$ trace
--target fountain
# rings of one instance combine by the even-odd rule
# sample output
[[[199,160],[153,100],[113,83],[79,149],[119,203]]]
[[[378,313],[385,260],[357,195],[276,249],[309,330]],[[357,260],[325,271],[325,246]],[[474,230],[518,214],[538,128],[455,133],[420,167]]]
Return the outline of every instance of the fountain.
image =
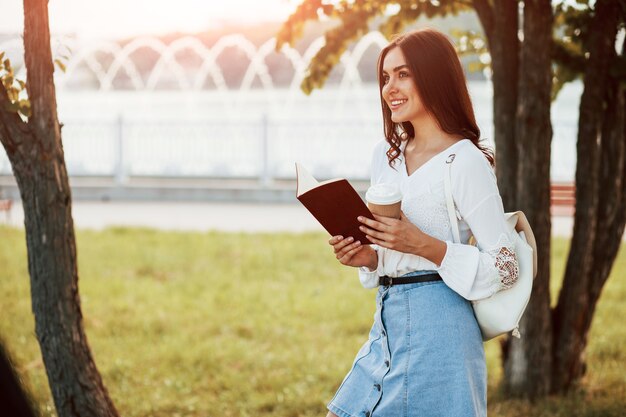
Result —
[[[299,160],[319,179],[337,176],[368,180],[371,147],[383,137],[377,84],[373,81],[376,68],[358,69],[366,56],[370,60],[388,43],[381,33],[375,31],[367,34],[342,56],[328,87],[305,96],[299,88],[310,60],[324,44],[323,36],[313,40],[302,53],[287,45],[276,53],[274,37],[257,46],[240,34],[225,35],[210,46],[191,36],[181,37],[168,44],[155,37],[139,37],[122,46],[114,42],[100,41],[85,43],[73,38],[53,38],[53,54],[62,47],[73,51],[67,63],[65,72],[55,71],[60,120],[64,123],[63,138],[68,168],[71,176],[97,176],[114,178],[121,187],[131,178],[155,177],[256,179],[266,186],[276,179],[291,179],[294,175],[293,162]],[[562,179],[573,178],[575,159],[572,130],[576,124],[578,91],[573,90],[561,105],[565,106],[555,124],[555,142],[560,151],[559,161],[553,165],[553,178]],[[485,137],[491,138],[491,84],[486,82],[469,82],[479,124]],[[25,79],[25,69],[21,61],[21,39],[11,39],[0,44],[0,51],[6,51],[16,69],[17,78]],[[233,50],[242,55],[236,68],[244,73],[238,85],[234,85],[220,62],[225,56],[234,57]],[[11,175],[8,160],[2,151],[0,155],[0,175]],[[291,67],[270,68],[267,61],[278,57]],[[151,67],[143,68],[148,51],[158,57]],[[195,67],[180,61],[180,55],[200,61]],[[287,70],[294,72],[290,80],[278,75]]]

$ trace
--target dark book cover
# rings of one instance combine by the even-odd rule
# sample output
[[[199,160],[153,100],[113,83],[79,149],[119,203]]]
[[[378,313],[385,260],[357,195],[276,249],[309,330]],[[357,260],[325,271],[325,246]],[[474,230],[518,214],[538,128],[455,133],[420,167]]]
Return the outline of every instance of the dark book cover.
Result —
[[[358,215],[374,219],[372,214],[357,192],[347,180],[343,179],[331,180],[320,183],[315,180],[300,164],[296,164],[298,181],[297,190],[297,198],[328,232],[332,236],[340,235],[346,238],[350,236],[364,244],[371,244],[364,233],[358,228],[361,224],[357,219]]]

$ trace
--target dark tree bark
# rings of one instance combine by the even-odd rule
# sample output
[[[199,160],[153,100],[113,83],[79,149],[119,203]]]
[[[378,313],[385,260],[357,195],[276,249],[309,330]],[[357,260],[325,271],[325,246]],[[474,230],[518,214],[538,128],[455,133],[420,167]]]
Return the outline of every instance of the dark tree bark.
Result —
[[[494,138],[497,153],[496,164],[496,173],[505,211],[511,211],[516,209],[517,185],[517,172],[518,160],[516,138],[516,116],[518,96],[519,45],[518,36],[518,5],[516,1],[506,0],[495,0],[492,8],[487,4],[482,5],[475,1],[475,7],[486,35],[492,60],[493,108]]]
[[[10,160],[23,203],[33,310],[35,317],[36,332],[58,416],[118,416],[117,412],[104,386],[93,359],[84,330],[78,288],[78,278],[74,230],[71,212],[71,196],[61,140],[61,128],[58,122],[48,19],[47,0],[24,0],[24,45],[27,74],[27,88],[32,114],[27,123],[23,122],[18,114],[7,110],[9,100],[6,91],[0,82],[0,139]]]
[[[538,272],[534,282],[531,299],[520,325],[522,339],[510,339],[506,347],[504,385],[509,391],[532,398],[546,394],[550,387],[551,349],[550,294],[549,290],[551,222],[550,213],[550,157],[552,130],[550,118],[551,93],[551,53],[553,14],[550,0],[527,0],[524,7],[523,24],[524,40],[522,44],[519,71],[518,102],[515,138],[519,157],[517,177],[517,208],[524,211],[534,231],[538,249]]]
[[[624,213],[626,209],[624,202],[624,103],[623,90],[616,80],[611,80],[609,69],[615,57],[615,41],[620,13],[619,3],[612,0],[599,0],[596,4],[595,13],[590,27],[589,56],[584,76],[584,90],[581,98],[577,148],[576,193],[576,213],[570,253],[568,257],[563,285],[554,314],[554,336],[553,353],[554,361],[552,373],[554,392],[563,392],[584,373],[583,355],[595,307],[618,250],[624,228]]]

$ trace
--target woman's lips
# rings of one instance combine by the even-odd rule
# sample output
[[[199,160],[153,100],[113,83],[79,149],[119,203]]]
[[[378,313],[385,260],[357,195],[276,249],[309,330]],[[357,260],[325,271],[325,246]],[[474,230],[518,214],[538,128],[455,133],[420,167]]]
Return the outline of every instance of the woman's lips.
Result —
[[[392,110],[396,110],[397,109],[402,105],[408,101],[407,99],[393,99],[389,101],[389,106]]]

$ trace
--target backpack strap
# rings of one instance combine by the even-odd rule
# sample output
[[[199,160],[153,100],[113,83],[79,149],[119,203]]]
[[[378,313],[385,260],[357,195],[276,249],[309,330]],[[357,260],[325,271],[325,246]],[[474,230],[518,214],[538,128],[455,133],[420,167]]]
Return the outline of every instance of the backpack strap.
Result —
[[[451,189],[451,165],[455,158],[456,154],[450,154],[446,161],[446,171],[444,175],[444,188],[445,190],[447,207],[454,240],[455,243],[460,243],[460,236],[457,219],[454,206],[454,202]]]

